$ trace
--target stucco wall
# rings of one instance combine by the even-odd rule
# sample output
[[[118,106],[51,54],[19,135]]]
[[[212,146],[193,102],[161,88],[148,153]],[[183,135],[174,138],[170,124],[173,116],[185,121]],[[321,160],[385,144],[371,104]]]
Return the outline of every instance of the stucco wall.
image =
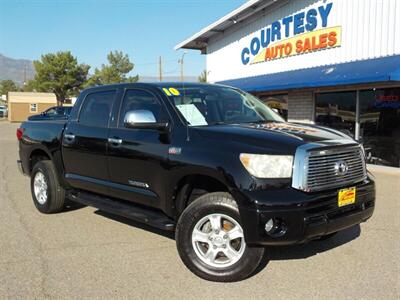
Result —
[[[31,113],[30,110],[30,103],[10,103],[9,105],[8,120],[12,122],[21,122],[26,121],[27,118],[32,115],[39,114],[49,108],[55,105],[53,104],[55,103],[37,103],[37,112]]]

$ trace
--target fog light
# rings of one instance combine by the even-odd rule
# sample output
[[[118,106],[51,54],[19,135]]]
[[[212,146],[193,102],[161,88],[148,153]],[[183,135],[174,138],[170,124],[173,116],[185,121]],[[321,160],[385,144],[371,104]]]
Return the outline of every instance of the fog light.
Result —
[[[265,224],[265,231],[268,233],[270,233],[274,226],[274,221],[275,220],[271,219]]]
[[[272,218],[268,220],[265,225],[265,229],[266,233],[272,237],[280,237],[286,234],[287,228],[285,224],[282,219],[276,218]]]

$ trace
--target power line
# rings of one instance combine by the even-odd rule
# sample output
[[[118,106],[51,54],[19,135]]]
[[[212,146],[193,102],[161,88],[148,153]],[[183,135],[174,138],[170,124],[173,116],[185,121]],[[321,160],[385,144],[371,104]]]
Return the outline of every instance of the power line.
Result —
[[[179,67],[177,67],[171,71],[165,71],[162,73],[166,74],[169,74],[174,73],[178,71]]]
[[[158,62],[149,62],[145,63],[138,63],[140,64],[135,63],[134,62],[135,66],[140,66],[153,65],[157,65],[160,63]],[[172,59],[170,60],[166,60],[162,61],[165,63],[174,62],[178,61],[175,59],[172,60]]]

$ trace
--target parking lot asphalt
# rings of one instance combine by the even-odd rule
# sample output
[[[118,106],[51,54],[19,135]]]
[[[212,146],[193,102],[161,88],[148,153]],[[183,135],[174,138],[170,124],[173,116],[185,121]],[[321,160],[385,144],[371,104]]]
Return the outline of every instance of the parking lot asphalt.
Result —
[[[238,283],[213,283],[198,278],[186,269],[178,256],[173,235],[121,218],[106,214],[89,207],[72,207],[62,213],[53,215],[42,215],[35,209],[30,195],[29,178],[20,175],[17,169],[18,147],[14,132],[18,125],[2,121],[0,125],[0,299],[15,298],[121,298],[148,299],[264,299],[400,299],[400,175],[375,172],[377,186],[377,201],[375,213],[368,222],[341,232],[330,240],[312,242],[304,245],[270,248],[263,267],[253,277]]]

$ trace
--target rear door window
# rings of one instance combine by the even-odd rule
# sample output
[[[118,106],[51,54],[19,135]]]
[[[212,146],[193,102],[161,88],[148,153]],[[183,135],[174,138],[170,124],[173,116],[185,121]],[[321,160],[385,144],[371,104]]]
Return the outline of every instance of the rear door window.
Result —
[[[116,93],[115,89],[112,91],[107,91],[97,92],[87,95],[84,101],[79,117],[79,123],[84,125],[98,127],[108,127],[109,119],[112,106]]]

